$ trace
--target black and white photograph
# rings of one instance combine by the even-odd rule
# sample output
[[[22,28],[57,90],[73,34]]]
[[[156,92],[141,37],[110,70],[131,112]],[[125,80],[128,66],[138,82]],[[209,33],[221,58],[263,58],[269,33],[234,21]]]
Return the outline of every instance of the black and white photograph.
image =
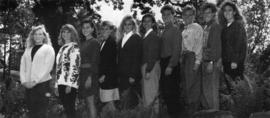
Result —
[[[270,118],[270,0],[265,0],[0,0],[0,118]]]

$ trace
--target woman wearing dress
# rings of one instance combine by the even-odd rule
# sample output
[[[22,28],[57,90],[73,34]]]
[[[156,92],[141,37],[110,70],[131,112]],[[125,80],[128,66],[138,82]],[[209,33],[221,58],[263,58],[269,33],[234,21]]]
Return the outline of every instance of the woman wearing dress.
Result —
[[[96,29],[94,23],[91,21],[83,21],[82,26],[82,34],[83,36],[80,48],[82,60],[81,61],[80,81],[79,94],[79,98],[86,103],[88,113],[88,117],[95,118],[97,117],[96,109],[95,98],[98,94],[98,69],[100,54],[100,48],[98,40],[96,38]]]
[[[139,102],[138,98],[141,94],[141,73],[142,49],[142,40],[140,36],[138,34],[138,30],[137,25],[135,21],[132,17],[133,16],[127,16],[123,18],[123,19],[118,30],[117,38],[120,40],[118,46],[118,62],[117,66],[118,70],[118,77],[119,87],[120,93],[121,109],[131,109],[137,106]]]
[[[143,102],[145,107],[148,107],[153,104],[156,114],[158,111],[158,103],[157,98],[159,91],[158,93],[160,74],[160,66],[159,62],[160,58],[161,40],[160,39],[157,35],[157,26],[156,21],[153,15],[149,14],[145,14],[142,19],[141,34],[143,38],[143,53],[142,80],[142,84],[143,82],[142,88]]]
[[[245,20],[243,16],[241,14],[238,8],[235,3],[229,2],[225,2],[221,7],[221,8],[219,12],[219,21],[222,26],[221,38],[222,42],[222,60],[224,73],[228,74],[232,79],[243,78],[244,66],[244,64],[246,56],[247,44],[247,36],[245,26]]]
[[[57,80],[55,85],[56,89],[56,94],[60,94],[59,95],[60,100],[63,105],[65,113],[67,116],[67,118],[75,118],[76,116],[75,107],[75,103],[77,92],[78,87],[79,71],[81,58],[80,57],[79,47],[78,42],[79,44],[79,39],[78,34],[76,30],[72,25],[68,24],[65,25],[61,27],[60,33],[58,38],[64,43],[63,44],[59,51],[57,55],[56,62],[56,78]]]
[[[47,118],[48,98],[46,97],[46,93],[50,91],[49,85],[51,78],[50,72],[51,72],[54,64],[55,54],[53,47],[51,45],[51,41],[49,35],[46,31],[44,25],[39,25],[41,26],[34,27],[29,34],[28,38],[27,39],[27,47],[21,59],[20,70],[20,80],[22,84],[26,89],[26,103],[27,107],[29,110],[29,118]]]
[[[110,110],[112,111],[116,109],[115,108],[114,101],[119,100],[119,93],[117,85],[116,67],[116,63],[117,49],[115,35],[115,27],[112,23],[108,21],[104,21],[101,25],[102,36],[100,40],[101,40],[100,57],[99,72],[100,92],[100,98],[101,102],[106,103],[106,107]]]

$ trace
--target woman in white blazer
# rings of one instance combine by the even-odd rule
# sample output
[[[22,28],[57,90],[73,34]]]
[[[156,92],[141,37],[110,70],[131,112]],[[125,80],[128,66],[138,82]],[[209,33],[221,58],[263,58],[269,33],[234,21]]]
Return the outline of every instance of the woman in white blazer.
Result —
[[[34,27],[29,34],[28,38],[27,39],[27,47],[21,59],[20,70],[20,80],[22,84],[26,89],[26,101],[27,107],[29,110],[29,118],[47,118],[46,113],[47,115],[48,97],[45,96],[49,91],[49,85],[51,77],[50,73],[53,67],[55,58],[55,53],[53,48],[51,45],[51,41],[49,35],[46,31],[44,25],[39,25],[41,26]]]

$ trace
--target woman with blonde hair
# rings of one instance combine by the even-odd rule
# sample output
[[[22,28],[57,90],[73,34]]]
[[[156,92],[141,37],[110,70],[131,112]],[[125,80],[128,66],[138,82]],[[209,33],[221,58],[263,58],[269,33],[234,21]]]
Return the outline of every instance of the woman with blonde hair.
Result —
[[[51,45],[51,41],[49,35],[46,31],[44,25],[38,25],[40,26],[33,27],[27,38],[27,47],[21,59],[20,70],[20,80],[22,84],[26,89],[26,101],[27,107],[29,110],[29,118],[47,118],[48,99],[46,95],[49,91],[50,90],[49,85],[51,78],[51,77],[50,73],[52,69],[54,64],[55,54],[53,47]]]
[[[114,32],[116,28],[110,21],[103,21],[101,24],[101,30],[102,32],[100,40],[101,40],[100,56],[99,73],[100,93],[100,98],[101,102],[106,103],[105,107],[103,109],[107,108],[111,111],[115,110],[116,109],[114,103],[115,101],[120,99],[119,96],[119,91],[117,85],[116,70],[116,66],[117,58],[116,60],[117,54],[117,47],[115,39],[115,34]]]
[[[139,34],[138,36],[138,28],[136,22],[132,17],[133,16],[127,16],[123,18],[123,19],[118,30],[118,32],[117,36],[119,40],[118,51],[118,62],[117,66],[118,70],[118,78],[120,94],[120,99],[123,106],[120,107],[125,108],[133,108],[137,106],[138,102],[138,96],[142,95],[141,94],[141,73],[140,68],[141,70],[142,54],[142,40],[140,36]],[[129,97],[125,96],[128,92],[129,93]]]
[[[78,85],[79,74],[80,64],[81,59],[80,56],[79,47],[78,42],[79,44],[79,39],[78,34],[76,30],[72,25],[68,24],[62,26],[58,39],[59,38],[63,44],[59,51],[57,55],[56,62],[56,78],[57,80],[55,85],[56,89],[55,88],[57,96],[59,94],[60,101],[62,102],[67,118],[74,118],[76,117],[75,110],[75,103],[77,90],[79,86]]]

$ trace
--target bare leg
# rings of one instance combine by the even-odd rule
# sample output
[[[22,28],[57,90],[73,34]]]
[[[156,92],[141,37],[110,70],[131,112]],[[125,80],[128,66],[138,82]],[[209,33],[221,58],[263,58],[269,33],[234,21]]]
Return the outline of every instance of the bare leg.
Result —
[[[86,102],[88,109],[88,117],[91,118],[96,118],[97,116],[95,103],[94,99],[94,95],[90,96],[86,98]]]

